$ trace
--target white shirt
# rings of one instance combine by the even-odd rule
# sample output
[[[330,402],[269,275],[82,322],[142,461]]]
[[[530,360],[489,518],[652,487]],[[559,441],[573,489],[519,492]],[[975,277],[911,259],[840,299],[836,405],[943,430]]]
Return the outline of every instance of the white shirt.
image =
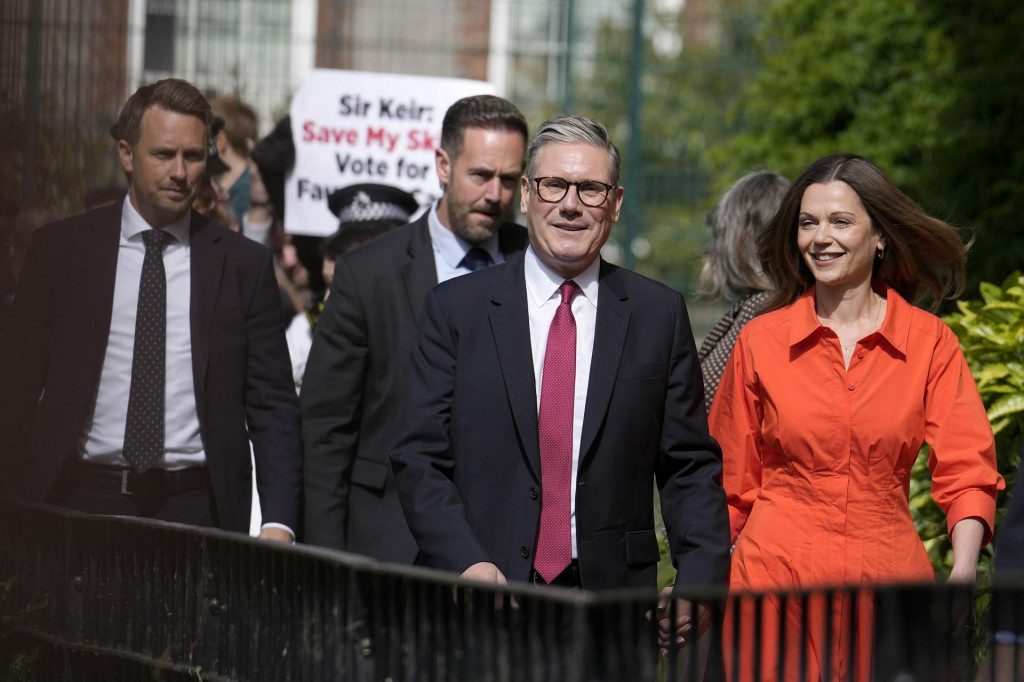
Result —
[[[90,463],[128,467],[122,453],[131,377],[139,288],[145,249],[142,233],[152,228],[125,197],[123,206],[110,329],[93,414],[86,420],[82,435],[82,458]],[[165,397],[165,460],[157,462],[153,467],[174,470],[205,464],[205,454],[200,434],[195,398],[191,347],[190,296],[191,291],[189,230],[191,213],[187,211],[183,217],[162,229],[175,237],[165,248],[163,257],[167,283]]]
[[[438,284],[458,276],[470,273],[470,269],[458,266],[472,246],[442,224],[437,214],[437,202],[429,208],[428,219],[429,233],[433,247],[434,260],[437,274]],[[492,264],[504,263],[505,259],[500,250],[497,233],[484,242],[478,245],[489,253],[492,259]]]
[[[573,279],[581,290],[572,301],[571,308],[576,324],[576,370],[572,443],[571,532],[573,558],[578,557],[575,506],[580,447],[594,341],[598,300],[600,258],[595,258],[594,262]],[[532,355],[537,391],[537,408],[539,416],[544,361],[549,329],[561,299],[559,288],[565,280],[542,263],[530,247],[526,251],[524,261]]]
[[[309,353],[311,349],[313,337],[313,330],[308,315],[304,312],[295,315],[285,332],[285,336],[290,356],[296,392],[301,393],[301,387]]]

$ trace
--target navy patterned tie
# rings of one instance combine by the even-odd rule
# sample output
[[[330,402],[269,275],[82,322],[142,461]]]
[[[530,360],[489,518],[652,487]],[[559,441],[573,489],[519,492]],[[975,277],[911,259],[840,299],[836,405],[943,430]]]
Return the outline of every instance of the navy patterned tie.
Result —
[[[489,253],[483,247],[475,246],[468,251],[460,262],[458,267],[463,267],[473,272],[489,267],[492,263],[492,259]]]
[[[124,457],[137,472],[144,472],[164,456],[166,325],[166,276],[163,261],[163,252],[166,245],[173,240],[173,236],[160,230],[144,231],[145,254],[140,281],[131,378],[123,451]]]

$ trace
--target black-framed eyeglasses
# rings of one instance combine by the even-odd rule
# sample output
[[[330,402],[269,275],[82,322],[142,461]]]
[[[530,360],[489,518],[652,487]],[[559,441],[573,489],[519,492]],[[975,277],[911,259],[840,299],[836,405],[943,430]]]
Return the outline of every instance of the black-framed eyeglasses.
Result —
[[[599,207],[605,203],[609,193],[618,186],[592,180],[569,181],[562,178],[551,176],[531,178],[536,185],[538,197],[543,201],[550,203],[559,203],[566,195],[570,187],[575,186],[578,199],[585,205],[592,207]]]

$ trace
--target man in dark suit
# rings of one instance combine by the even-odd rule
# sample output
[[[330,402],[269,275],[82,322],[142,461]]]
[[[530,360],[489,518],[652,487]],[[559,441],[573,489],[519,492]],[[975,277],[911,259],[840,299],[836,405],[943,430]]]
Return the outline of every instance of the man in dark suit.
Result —
[[[250,437],[252,442],[266,538],[292,540],[298,523],[301,474],[299,411],[292,385],[272,259],[267,249],[190,210],[206,165],[212,113],[203,95],[186,81],[170,79],[142,87],[128,100],[113,131],[130,189],[124,201],[39,229],[28,254],[15,304],[15,325],[0,354],[0,450],[11,465],[3,477],[15,494],[96,513],[131,515],[245,531],[249,528],[251,497]]]
[[[653,487],[658,486],[678,587],[727,581],[729,536],[719,448],[709,435],[704,414],[702,380],[684,302],[676,291],[603,261],[599,255],[622,205],[623,189],[618,185],[619,156],[603,125],[587,118],[564,116],[541,124],[530,144],[528,167],[521,186],[521,206],[528,219],[530,249],[505,265],[436,287],[427,300],[410,364],[406,394],[392,458],[400,499],[425,564],[478,580],[503,583],[508,579],[600,590],[655,586],[659,552],[654,523]]]
[[[441,199],[417,220],[338,258],[328,300],[316,328],[301,393],[304,449],[304,541],[395,562],[413,563],[418,553],[395,492],[389,457],[412,341],[424,300],[436,283],[497,263],[526,247],[526,230],[507,221],[523,166],[527,129],[525,118],[510,102],[494,96],[474,96],[457,101],[446,113],[442,126],[441,147],[435,154],[436,169],[443,191]]]

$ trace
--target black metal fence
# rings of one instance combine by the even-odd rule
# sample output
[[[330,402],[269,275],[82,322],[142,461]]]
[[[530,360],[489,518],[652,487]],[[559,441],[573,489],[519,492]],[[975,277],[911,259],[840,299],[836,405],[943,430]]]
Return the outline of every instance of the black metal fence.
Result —
[[[392,566],[337,552],[263,542],[240,535],[136,519],[91,516],[9,500],[0,500],[1,669],[8,679],[71,680],[153,679],[170,680],[630,680],[807,679],[816,668],[822,679],[915,681],[1021,679],[1016,632],[1024,632],[1024,590],[1002,585],[992,592],[999,622],[975,620],[971,589],[942,586],[889,587],[868,592],[837,591],[729,599],[719,591],[699,591],[687,596],[708,608],[710,627],[697,644],[661,657],[650,617],[658,596],[647,592],[595,593],[520,585],[505,587],[467,585],[446,574],[415,568]],[[984,658],[992,629],[999,631],[1000,655]],[[772,612],[798,616],[779,629],[769,623]]]

